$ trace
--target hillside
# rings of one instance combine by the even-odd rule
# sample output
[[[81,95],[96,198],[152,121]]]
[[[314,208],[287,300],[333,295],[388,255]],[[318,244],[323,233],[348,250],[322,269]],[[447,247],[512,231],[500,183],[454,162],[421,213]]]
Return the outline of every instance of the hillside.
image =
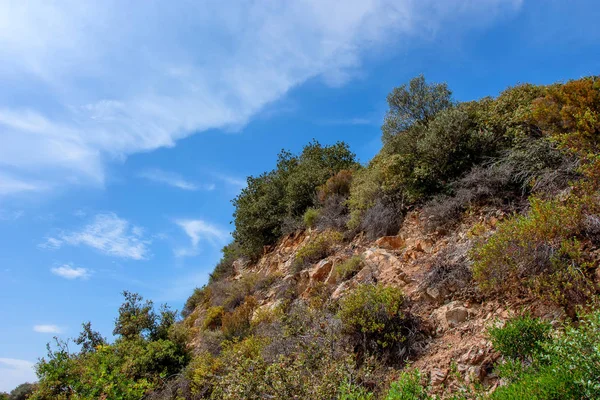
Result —
[[[181,322],[167,309],[156,315],[151,304],[129,293],[116,321],[117,342],[109,344],[88,325],[79,342],[83,350],[75,354],[60,346],[38,365],[40,383],[34,398],[271,399],[431,399],[435,398],[548,399],[598,398],[600,311],[597,307],[600,224],[598,193],[600,186],[600,78],[590,77],[549,86],[521,85],[506,90],[497,97],[463,103],[455,102],[446,84],[430,84],[421,76],[393,90],[388,97],[389,109],[382,127],[383,150],[364,167],[343,142],[327,146],[312,141],[297,155],[283,151],[274,170],[249,178],[247,187],[235,198],[235,240],[223,249],[223,256],[206,286],[196,289],[186,304]]]

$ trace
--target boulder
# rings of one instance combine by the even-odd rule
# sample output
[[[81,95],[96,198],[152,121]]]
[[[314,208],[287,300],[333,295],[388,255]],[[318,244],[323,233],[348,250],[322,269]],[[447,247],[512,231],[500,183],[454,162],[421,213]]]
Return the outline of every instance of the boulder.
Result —
[[[375,243],[377,247],[389,250],[399,250],[405,246],[405,241],[399,236],[385,236],[378,239]]]

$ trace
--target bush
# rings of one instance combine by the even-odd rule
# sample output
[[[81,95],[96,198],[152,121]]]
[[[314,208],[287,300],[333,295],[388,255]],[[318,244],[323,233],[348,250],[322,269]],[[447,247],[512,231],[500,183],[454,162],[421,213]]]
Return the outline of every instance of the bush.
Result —
[[[310,228],[314,227],[316,224],[319,217],[319,210],[318,210],[314,208],[308,208],[304,214],[303,218],[304,226]]]
[[[185,318],[192,314],[198,305],[207,303],[209,300],[209,296],[207,296],[208,289],[205,285],[201,288],[195,288],[191,296],[187,299],[185,304],[181,312],[182,316]]]
[[[566,201],[555,199],[549,200],[531,199],[531,208],[527,215],[514,217],[500,223],[496,232],[487,241],[483,241],[476,245],[472,252],[474,277],[484,290],[498,293],[526,289],[542,298],[550,300],[571,310],[577,304],[583,303],[593,292],[593,287],[587,276],[590,265],[582,252],[581,244],[576,240],[581,231],[583,212],[589,200],[571,195]]]
[[[48,344],[48,355],[37,363],[36,370],[39,380],[37,388],[30,398],[38,400],[82,398],[89,399],[104,398],[130,400],[142,398],[152,390],[163,385],[165,378],[180,373],[189,360],[185,332],[180,331],[182,327],[176,327],[175,314],[163,306],[159,313],[155,313],[150,302],[143,303],[141,296],[133,293],[125,292],[125,301],[119,310],[119,316],[115,322],[115,332],[118,336],[113,344],[99,343],[96,347],[84,346],[79,353],[70,353],[67,342],[56,339],[55,350]],[[80,337],[86,341],[97,338],[88,324],[84,324],[84,331]]]
[[[362,387],[345,380],[340,386],[339,390],[339,394],[336,400],[370,400],[374,399],[374,395]]]
[[[206,329],[213,330],[221,327],[222,320],[224,312],[224,308],[221,306],[214,306],[210,307],[206,310],[206,314],[203,323],[203,328]]]
[[[352,257],[337,265],[336,264],[335,271],[336,275],[339,279],[346,280],[351,278],[358,272],[362,269],[363,265],[363,260],[361,256],[354,256]]]
[[[420,371],[415,369],[411,371],[402,371],[397,381],[393,382],[385,399],[388,400],[434,400],[435,398],[428,395],[427,388],[422,383],[422,377]]]
[[[230,276],[234,273],[233,262],[244,256],[243,255],[242,248],[238,243],[234,241],[222,248],[222,258],[215,267],[213,271],[209,277],[209,284],[215,281],[223,279]]]
[[[349,195],[353,176],[353,170],[342,170],[328,179],[323,185],[317,188],[317,196],[319,203],[324,204],[330,196],[337,196],[346,197]]]
[[[567,325],[564,331],[558,334],[555,339],[543,344],[542,350],[534,359],[532,365],[523,369],[521,374],[511,383],[506,386],[498,388],[490,397],[494,400],[539,399],[559,399],[563,400],[590,399],[600,398],[600,386],[597,379],[600,373],[600,312],[596,310],[586,314],[581,315],[577,325]]]
[[[436,114],[452,105],[451,92],[445,83],[439,84],[427,84],[423,75],[421,75],[412,79],[409,83],[393,89],[387,98],[389,109],[386,115],[382,128],[383,134],[382,139],[385,144],[394,137],[418,123],[427,124]]]
[[[549,323],[543,321],[537,318],[533,318],[528,314],[524,314],[507,321],[503,327],[489,327],[488,334],[495,349],[504,356],[510,359],[523,361],[541,352],[543,348],[543,344],[550,341],[550,334],[552,327]]]
[[[295,269],[301,269],[309,264],[313,263],[327,257],[330,253],[334,245],[340,243],[343,238],[341,233],[334,231],[328,231],[319,234],[307,244],[297,251],[294,260],[294,265]]]
[[[329,178],[336,175],[339,171],[352,169],[357,166],[354,155],[345,143],[339,142],[330,146],[323,146],[315,141],[304,147],[300,155],[296,156],[284,151],[280,153],[276,169],[257,177],[249,177],[247,186],[233,201],[235,209],[234,215],[236,228],[233,236],[247,256],[255,257],[260,254],[264,246],[274,244],[281,235],[283,222],[287,219],[301,217],[308,208],[315,206],[317,188],[326,183]]]
[[[36,385],[29,383],[22,383],[12,390],[7,398],[7,399],[12,400],[25,400],[29,398],[36,389]]]
[[[256,310],[257,302],[253,296],[247,296],[244,303],[231,312],[227,313],[222,316],[222,330],[226,339],[243,338],[249,333],[251,325],[251,321],[255,308]]]
[[[359,286],[340,301],[340,309],[338,315],[342,322],[345,332],[354,337],[357,344],[361,345],[363,353],[371,350],[380,351],[391,349],[401,350],[401,345],[406,339],[407,317],[402,311],[404,296],[400,289],[389,286],[364,284]]]
[[[375,239],[383,236],[396,235],[400,229],[403,217],[402,211],[398,210],[391,204],[384,204],[382,200],[377,200],[374,205],[365,211],[361,223],[361,230],[365,232],[370,239]]]

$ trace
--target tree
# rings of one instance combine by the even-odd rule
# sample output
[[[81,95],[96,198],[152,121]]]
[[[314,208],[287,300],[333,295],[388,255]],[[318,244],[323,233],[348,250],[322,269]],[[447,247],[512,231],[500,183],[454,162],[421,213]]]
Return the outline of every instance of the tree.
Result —
[[[25,400],[36,390],[36,385],[31,383],[23,383],[18,386],[12,390],[8,398],[10,400]]]
[[[420,123],[427,125],[432,118],[439,112],[452,106],[453,102],[451,96],[451,92],[445,83],[435,84],[427,84],[423,75],[419,75],[411,80],[409,83],[393,89],[387,98],[389,109],[385,117],[382,129],[382,140],[385,144],[393,137],[405,131],[415,124]]]
[[[115,321],[115,326],[113,334],[122,336],[127,339],[143,336],[148,336],[155,330],[157,317],[153,310],[153,302],[148,300],[142,303],[143,297],[136,293],[125,291],[122,293],[125,298],[125,302],[119,307],[119,315]]]
[[[300,218],[308,208],[314,206],[317,188],[341,170],[350,170],[358,167],[355,156],[349,149],[348,145],[342,142],[323,147],[318,141],[313,141],[304,147],[300,155],[296,156],[287,151],[282,151],[279,155],[276,169],[256,177],[248,177],[247,185],[233,201],[235,208],[234,216],[236,229],[233,236],[244,254],[253,257],[259,255],[263,246],[275,243],[282,233],[282,226],[285,220]]]
[[[87,322],[82,324],[83,329],[78,338],[75,339],[75,343],[81,346],[81,352],[86,353],[96,351],[97,347],[106,344],[106,339],[102,337],[100,333],[92,330],[91,326],[91,322]]]

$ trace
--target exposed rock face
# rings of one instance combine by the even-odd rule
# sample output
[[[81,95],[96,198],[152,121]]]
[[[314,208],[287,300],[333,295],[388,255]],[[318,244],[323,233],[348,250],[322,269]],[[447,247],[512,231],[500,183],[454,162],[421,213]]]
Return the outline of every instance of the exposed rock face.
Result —
[[[467,320],[469,317],[469,310],[463,306],[461,302],[455,301],[442,306],[434,311],[432,314],[433,319],[437,322],[438,331],[441,331],[456,327]]]
[[[404,239],[399,236],[385,236],[376,240],[374,244],[378,247],[389,250],[399,250],[403,248],[405,244]]]
[[[428,376],[434,392],[441,393],[456,384],[456,374],[450,372],[455,367],[463,382],[471,383],[476,381],[491,385],[496,384],[497,378],[493,373],[493,366],[499,355],[493,351],[486,333],[487,327],[495,321],[504,321],[512,315],[508,310],[522,308],[523,304],[503,305],[472,295],[476,289],[467,255],[472,243],[467,234],[472,224],[465,224],[450,234],[443,235],[425,233],[421,228],[418,216],[410,214],[405,218],[401,232],[396,236],[386,236],[372,242],[359,235],[350,242],[338,247],[334,254],[300,271],[296,271],[292,266],[295,255],[301,247],[307,244],[319,232],[309,230],[285,236],[277,245],[265,250],[266,254],[254,265],[239,259],[234,263],[235,279],[246,273],[256,272],[281,276],[273,286],[264,290],[258,300],[259,304],[254,316],[264,311],[272,310],[282,303],[282,293],[291,288],[301,298],[308,299],[324,286],[332,301],[339,299],[361,284],[380,283],[402,288],[410,314],[418,320],[425,337],[418,353],[411,360],[412,364]],[[338,264],[357,256],[363,260],[348,278],[340,277],[336,270]],[[553,319],[559,319],[561,315],[556,309],[541,309],[538,315]],[[492,228],[497,224],[497,218],[482,221]],[[482,222],[481,216],[476,222]]]

